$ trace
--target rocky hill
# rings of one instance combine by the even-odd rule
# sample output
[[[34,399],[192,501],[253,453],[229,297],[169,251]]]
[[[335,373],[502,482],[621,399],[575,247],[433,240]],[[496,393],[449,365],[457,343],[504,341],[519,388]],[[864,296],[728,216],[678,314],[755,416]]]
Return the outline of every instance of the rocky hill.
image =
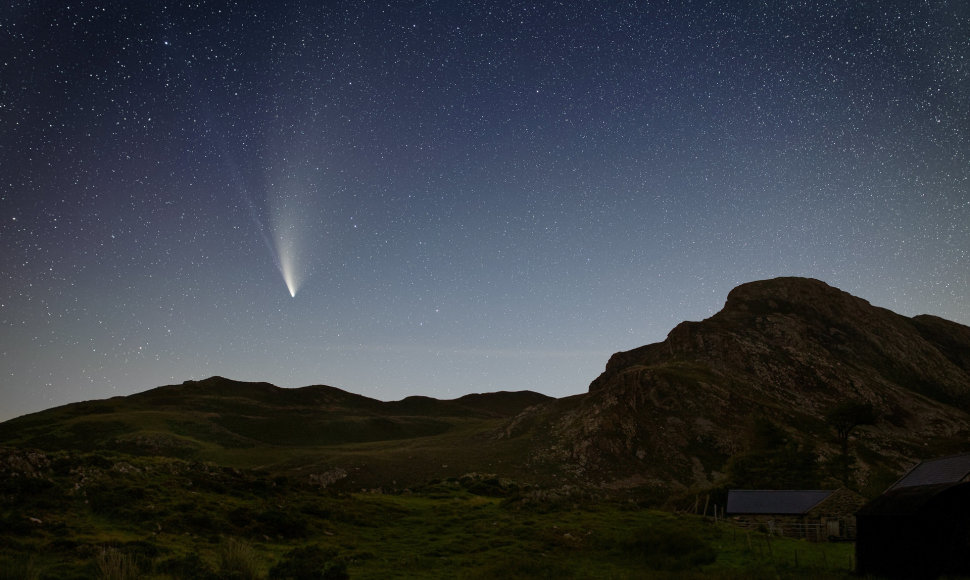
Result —
[[[730,459],[753,449],[757,421],[775,426],[788,446],[815,455],[821,464],[832,463],[842,450],[829,415],[841,405],[851,403],[872,408],[876,421],[852,430],[853,469],[857,484],[878,486],[894,478],[917,458],[970,449],[970,328],[932,316],[905,317],[875,306],[819,281],[801,278],[781,278],[744,284],[731,291],[722,310],[705,321],[680,323],[664,341],[613,355],[586,395],[549,402],[528,410],[509,422],[500,438],[532,437],[531,464],[537,467],[559,465],[566,475],[608,487],[652,486],[670,490],[712,485],[722,478]]]

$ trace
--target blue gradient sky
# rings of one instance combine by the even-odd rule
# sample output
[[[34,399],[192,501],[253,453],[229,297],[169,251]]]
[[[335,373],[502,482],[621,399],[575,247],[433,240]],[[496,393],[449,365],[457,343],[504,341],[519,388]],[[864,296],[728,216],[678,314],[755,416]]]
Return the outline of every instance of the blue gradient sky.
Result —
[[[583,392],[613,352],[661,340],[679,321],[703,319],[720,309],[730,288],[747,281],[785,275],[812,276],[902,314],[930,313],[970,325],[970,5],[965,2],[686,2],[295,2],[101,3],[17,2],[0,13],[0,420],[72,401],[114,396],[215,374],[291,387],[325,383],[386,401],[418,393],[448,399],[472,392],[530,389],[558,397]],[[302,281],[292,298],[279,268]]]

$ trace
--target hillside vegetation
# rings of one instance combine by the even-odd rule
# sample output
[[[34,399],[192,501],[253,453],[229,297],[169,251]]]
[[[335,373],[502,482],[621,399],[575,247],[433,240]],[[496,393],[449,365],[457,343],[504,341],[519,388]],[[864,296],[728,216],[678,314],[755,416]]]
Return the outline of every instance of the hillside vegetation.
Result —
[[[852,565],[852,546],[775,538],[700,517],[644,509],[634,503],[607,500],[576,489],[547,490],[479,473],[431,482],[402,494],[332,493],[280,476],[165,458],[132,458],[99,453],[42,453],[0,448],[0,578],[96,578],[693,578],[847,577]]]
[[[285,390],[266,383],[247,383],[216,377],[162,387],[134,395],[68,405],[0,423],[0,443],[43,450],[110,451],[139,456],[160,456],[213,462],[221,465],[244,468],[257,467],[349,489],[386,486],[400,488],[424,482],[433,477],[451,476],[478,470],[515,470],[523,455],[520,443],[498,441],[492,434],[514,414],[551,398],[532,392],[505,392],[469,395],[448,402],[425,397],[411,397],[395,402],[383,402],[322,385]]]

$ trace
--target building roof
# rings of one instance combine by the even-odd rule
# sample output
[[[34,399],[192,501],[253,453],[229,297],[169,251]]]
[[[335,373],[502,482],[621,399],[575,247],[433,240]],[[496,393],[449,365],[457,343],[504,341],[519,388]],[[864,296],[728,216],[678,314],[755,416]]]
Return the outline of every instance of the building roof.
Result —
[[[726,510],[727,514],[764,514],[793,515],[804,514],[830,496],[834,491],[818,490],[729,490]]]
[[[970,474],[970,453],[968,453],[921,462],[889,488],[891,490],[914,486],[958,483],[965,480]]]
[[[951,483],[917,486],[909,486],[890,490],[869,502],[856,514],[860,517],[867,516],[913,516],[924,512],[938,500],[946,501],[948,496],[956,494],[966,494],[970,488],[970,484]]]

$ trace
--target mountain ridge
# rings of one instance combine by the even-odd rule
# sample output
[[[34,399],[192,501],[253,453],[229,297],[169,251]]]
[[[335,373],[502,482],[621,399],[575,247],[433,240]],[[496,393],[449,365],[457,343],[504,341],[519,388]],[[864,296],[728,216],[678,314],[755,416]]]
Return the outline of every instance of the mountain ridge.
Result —
[[[126,453],[166,455],[278,470],[331,481],[337,472],[347,485],[404,486],[472,471],[487,472],[548,485],[579,485],[617,490],[650,489],[661,495],[714,486],[736,477],[738,461],[758,448],[758,432],[769,425],[778,441],[820,465],[835,465],[844,449],[852,451],[853,484],[874,489],[899,475],[917,459],[970,449],[970,328],[932,315],[905,317],[814,279],[786,277],[746,283],[730,291],[721,310],[706,320],[681,322],[662,341],[613,354],[585,393],[557,399],[529,391],[471,394],[445,401],[419,395],[388,403],[321,384],[286,390],[267,383],[234,381],[220,377],[163,386],[130,396],[67,405],[0,423],[0,444],[48,449],[113,450]],[[869,405],[876,419],[852,429],[851,440],[840,442],[827,415],[844,403]],[[827,486],[842,484],[832,470],[819,476]]]
[[[780,424],[794,443],[815,445],[822,460],[829,460],[838,452],[825,414],[846,401],[872,405],[880,418],[874,426],[859,428],[856,439],[860,453],[874,458],[860,461],[860,479],[872,482],[874,471],[897,471],[913,460],[924,446],[943,447],[947,438],[965,448],[970,440],[970,328],[931,316],[907,318],[816,280],[790,277],[746,283],[730,291],[723,309],[704,321],[679,323],[664,341],[612,354],[603,373],[592,381],[588,393],[573,408],[552,410],[558,402],[549,402],[513,420],[503,436],[512,437],[526,434],[514,426],[525,422],[552,436],[531,449],[533,464],[560,463],[581,478],[593,478],[603,485],[662,485],[678,489],[709,485],[723,477],[727,460],[751,446],[745,432],[747,417],[760,416]]]

